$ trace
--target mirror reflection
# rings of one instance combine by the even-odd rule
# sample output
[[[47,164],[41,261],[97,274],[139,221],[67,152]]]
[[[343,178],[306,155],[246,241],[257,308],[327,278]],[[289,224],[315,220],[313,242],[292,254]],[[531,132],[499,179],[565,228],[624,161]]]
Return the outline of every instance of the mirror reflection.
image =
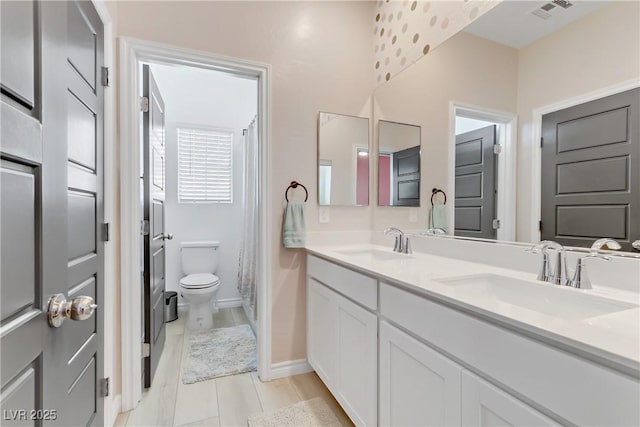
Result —
[[[420,152],[421,130],[419,126],[380,120],[378,124],[378,205],[383,206],[420,206]]]
[[[530,242],[548,239],[570,246],[590,246],[595,239],[612,236],[627,250],[632,250],[631,243],[640,238],[640,216],[634,213],[640,208],[640,47],[639,3],[626,1],[574,2],[568,7],[554,6],[540,12],[547,2],[526,1],[501,3],[375,91],[374,117],[415,124],[429,131],[422,134],[422,182],[420,220],[428,228],[431,205],[423,203],[432,195],[425,189],[440,188],[450,196],[446,210],[446,232],[459,236]]]
[[[344,206],[369,205],[369,119],[365,118],[324,112],[320,112],[318,122],[318,192],[320,205]]]

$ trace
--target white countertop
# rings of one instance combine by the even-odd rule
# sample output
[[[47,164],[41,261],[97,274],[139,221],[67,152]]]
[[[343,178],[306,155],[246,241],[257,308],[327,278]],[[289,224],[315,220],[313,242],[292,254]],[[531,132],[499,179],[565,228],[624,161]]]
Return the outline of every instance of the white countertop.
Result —
[[[606,364],[640,378],[640,294],[605,288],[597,288],[586,290],[556,286],[556,292],[583,293],[633,305],[633,307],[612,313],[588,318],[570,319],[543,313],[512,304],[479,292],[466,292],[438,280],[483,274],[494,274],[528,281],[534,286],[555,286],[548,283],[537,282],[534,274],[417,252],[399,259],[381,260],[342,252],[349,249],[376,250],[392,253],[390,248],[373,245],[346,246],[342,245],[308,245],[306,249],[313,254],[392,284],[398,285],[438,301],[443,302],[507,327],[516,329],[541,340],[551,342],[559,347]]]

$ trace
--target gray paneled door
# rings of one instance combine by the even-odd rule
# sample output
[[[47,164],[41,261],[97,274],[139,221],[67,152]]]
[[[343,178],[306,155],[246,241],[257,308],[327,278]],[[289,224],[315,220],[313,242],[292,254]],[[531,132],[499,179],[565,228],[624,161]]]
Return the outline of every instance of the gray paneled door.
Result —
[[[103,398],[100,385],[103,368],[103,243],[101,234],[103,210],[103,88],[101,82],[103,50],[103,26],[91,2],[1,1],[0,5],[1,23],[1,174],[1,309],[0,332],[2,359],[0,403],[3,425],[53,425],[70,426],[103,425]],[[91,296],[99,307],[90,318],[80,321],[67,319],[58,327],[49,327],[47,311],[50,297],[61,293],[69,302],[81,295]]]
[[[542,121],[542,204],[541,237],[572,246],[589,246],[596,238],[611,237],[619,241],[625,250],[632,251],[631,243],[640,237],[640,89],[635,89],[545,115]]]
[[[455,216],[454,235],[461,236],[495,239],[497,230],[493,227],[493,221],[496,217],[495,197],[496,193],[496,163],[494,149],[496,134],[496,125],[486,127],[461,134],[456,136],[455,157]]]
[[[417,146],[395,152],[392,154],[393,170],[393,199],[392,206],[420,206],[420,146]]]
[[[150,387],[165,343],[164,302],[165,278],[165,252],[164,213],[165,191],[165,117],[164,102],[149,66],[143,65],[143,96],[148,106],[143,114],[143,186],[144,200],[143,213],[148,229],[144,241],[144,342],[149,351],[144,360],[144,379],[145,387]]]

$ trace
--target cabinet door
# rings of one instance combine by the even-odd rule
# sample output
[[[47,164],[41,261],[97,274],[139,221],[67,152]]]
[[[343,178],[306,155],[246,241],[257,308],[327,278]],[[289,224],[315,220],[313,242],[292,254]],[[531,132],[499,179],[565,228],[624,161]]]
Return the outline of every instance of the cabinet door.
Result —
[[[461,367],[405,333],[385,322],[380,323],[380,426],[443,426],[460,425],[460,383]]]
[[[338,315],[337,294],[310,277],[308,281],[307,312],[307,350],[309,363],[328,387],[331,389],[337,377],[337,363],[336,350],[338,346],[338,337],[337,333],[338,325]]]
[[[338,380],[336,386],[336,397],[355,424],[373,426],[377,425],[377,316],[343,297],[338,296]]]
[[[521,401],[473,374],[465,370],[462,374],[462,426],[555,426],[560,425]]]

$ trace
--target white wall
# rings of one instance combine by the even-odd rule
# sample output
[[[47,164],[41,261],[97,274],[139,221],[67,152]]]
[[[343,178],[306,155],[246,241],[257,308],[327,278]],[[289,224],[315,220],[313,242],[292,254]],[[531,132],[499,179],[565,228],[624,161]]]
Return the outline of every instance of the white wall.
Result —
[[[475,119],[465,117],[457,116],[455,122],[455,135],[458,135],[495,124],[495,122],[491,122]]]
[[[166,155],[166,195],[165,232],[174,234],[174,239],[166,242],[166,290],[178,292],[180,279],[183,275],[181,270],[180,245],[182,241],[211,240],[220,240],[220,265],[216,274],[221,278],[221,287],[218,293],[218,302],[240,302],[240,297],[237,288],[238,259],[242,238],[243,216],[243,137],[242,132],[257,113],[257,81],[237,77],[220,72],[173,66],[152,65],[152,70],[165,103]],[[192,125],[232,129],[234,133],[233,150],[233,203],[178,203],[177,191],[178,175],[177,126]]]

